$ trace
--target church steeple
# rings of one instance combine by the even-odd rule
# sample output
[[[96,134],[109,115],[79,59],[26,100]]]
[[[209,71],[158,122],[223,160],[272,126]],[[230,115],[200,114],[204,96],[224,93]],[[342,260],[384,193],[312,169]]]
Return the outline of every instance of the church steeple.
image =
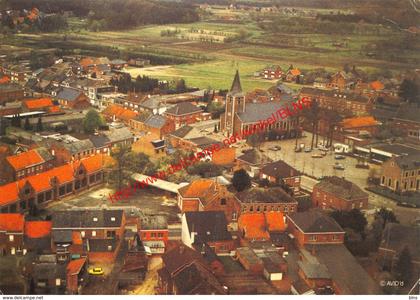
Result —
[[[237,69],[230,91],[231,95],[232,94],[242,93],[242,88],[240,80],[239,72]]]

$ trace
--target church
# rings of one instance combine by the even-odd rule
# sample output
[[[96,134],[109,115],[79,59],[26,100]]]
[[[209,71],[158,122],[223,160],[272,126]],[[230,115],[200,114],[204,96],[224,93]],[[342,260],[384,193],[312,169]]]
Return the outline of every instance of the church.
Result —
[[[289,97],[282,97],[281,100],[275,100],[264,102],[258,102],[254,99],[246,99],[246,96],[242,89],[239,73],[237,70],[230,91],[226,94],[225,111],[220,118],[220,130],[227,136],[239,133],[250,129],[262,121],[266,120],[276,112],[285,107],[289,106],[293,107],[293,97],[290,95],[286,95]],[[301,134],[301,129],[300,124],[302,117],[298,121],[297,115],[283,119],[277,119],[271,124],[264,129],[267,133],[271,131],[277,133],[277,135],[280,139],[296,137],[296,134]]]

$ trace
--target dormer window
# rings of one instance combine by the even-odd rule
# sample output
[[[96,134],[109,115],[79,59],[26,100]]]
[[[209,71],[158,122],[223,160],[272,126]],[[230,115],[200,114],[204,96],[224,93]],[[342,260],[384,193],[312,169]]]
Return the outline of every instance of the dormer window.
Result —
[[[109,250],[107,251],[112,251],[112,246],[110,245],[108,245],[107,249]]]
[[[98,218],[94,217],[93,220],[95,222],[99,221],[98,220]]]
[[[80,169],[78,173],[80,175],[84,174],[83,173],[83,169]]]
[[[115,221],[116,220],[115,217],[111,217],[111,221]]]

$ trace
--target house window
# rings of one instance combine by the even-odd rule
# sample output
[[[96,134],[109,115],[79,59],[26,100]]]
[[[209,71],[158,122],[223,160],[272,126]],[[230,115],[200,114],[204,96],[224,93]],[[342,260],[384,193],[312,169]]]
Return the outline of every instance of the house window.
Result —
[[[107,246],[108,251],[112,251],[112,245],[108,245],[108,248]]]
[[[333,240],[339,240],[339,235],[333,235]]]
[[[84,237],[85,237],[85,231],[81,231],[81,236]]]
[[[317,239],[316,235],[310,235],[309,237],[309,241],[316,241]]]
[[[56,278],[56,286],[60,286],[61,284],[61,279],[60,278]]]
[[[12,242],[14,241],[14,235],[9,235],[9,241]]]
[[[158,237],[162,238],[163,237],[163,233],[158,233]]]
[[[382,176],[382,178],[381,183],[384,184],[385,182],[385,176]]]
[[[156,233],[151,233],[151,237],[154,238],[156,237]]]
[[[227,199],[223,198],[221,200],[221,205],[226,205],[226,200]]]
[[[96,231],[92,231],[92,236],[95,237],[96,237]]]
[[[107,234],[107,238],[115,238],[116,234],[116,232],[114,231],[108,231]]]
[[[111,217],[111,221],[115,221],[116,220],[115,217]]]

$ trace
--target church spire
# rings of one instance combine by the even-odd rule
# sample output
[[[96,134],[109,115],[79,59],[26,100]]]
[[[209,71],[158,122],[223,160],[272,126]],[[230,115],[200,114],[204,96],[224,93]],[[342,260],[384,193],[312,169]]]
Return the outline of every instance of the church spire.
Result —
[[[240,80],[239,71],[237,70],[231,87],[230,92],[230,93],[234,94],[237,93],[242,93],[242,88]]]

